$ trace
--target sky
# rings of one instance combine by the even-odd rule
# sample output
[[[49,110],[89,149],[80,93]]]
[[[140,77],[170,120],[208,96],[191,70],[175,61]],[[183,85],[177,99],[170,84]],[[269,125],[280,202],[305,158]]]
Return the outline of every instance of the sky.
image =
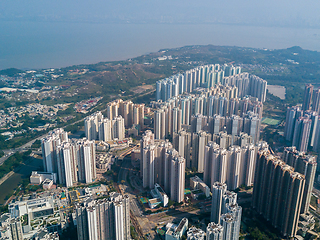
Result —
[[[23,21],[63,21],[86,22],[101,22],[106,23],[110,22],[143,23],[218,23],[269,26],[300,27],[320,27],[320,15],[318,11],[320,8],[320,0],[270,0],[266,1],[248,0],[241,1],[237,0],[218,1],[214,0],[198,0],[200,1],[183,0],[95,0],[90,1],[84,0],[11,0],[9,1],[1,1],[0,6],[0,21],[6,20]]]

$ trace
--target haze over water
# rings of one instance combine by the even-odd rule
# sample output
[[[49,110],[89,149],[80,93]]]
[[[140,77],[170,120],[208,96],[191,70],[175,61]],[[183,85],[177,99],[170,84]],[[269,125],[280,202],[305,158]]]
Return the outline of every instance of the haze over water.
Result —
[[[187,45],[202,45],[211,44],[215,45],[238,46],[262,48],[287,48],[293,46],[300,46],[307,49],[320,51],[320,29],[301,29],[274,27],[262,27],[214,24],[108,24],[86,23],[42,22],[7,22],[1,23],[4,33],[0,37],[1,52],[0,57],[0,69],[12,67],[25,69],[36,68],[62,67],[85,63],[94,63],[102,61],[122,60],[166,48],[181,47]]]
[[[280,1],[272,0],[265,2],[250,0],[242,1],[232,0],[220,2],[205,0],[198,2],[187,0],[138,0],[134,1],[126,0],[111,1],[97,0],[93,2],[81,0],[56,1],[40,0],[13,0],[0,2],[0,69],[12,67],[24,69],[53,68],[86,63],[95,63],[102,61],[123,60],[165,48],[181,47],[187,45],[204,45],[209,44],[225,46],[236,46],[277,49],[299,46],[305,49],[320,51],[320,16],[318,12],[320,1],[310,0],[303,2],[296,0],[288,0]]]

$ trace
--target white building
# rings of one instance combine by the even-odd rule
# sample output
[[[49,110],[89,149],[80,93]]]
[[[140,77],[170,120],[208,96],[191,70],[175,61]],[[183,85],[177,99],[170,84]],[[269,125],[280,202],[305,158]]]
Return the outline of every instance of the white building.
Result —
[[[165,139],[166,131],[166,113],[164,109],[157,109],[154,113],[154,129],[155,139]]]
[[[78,181],[77,172],[77,158],[76,147],[72,144],[69,142],[65,142],[58,146],[57,147],[57,160],[58,170],[59,182],[67,187],[72,187],[74,183]]]
[[[99,134],[99,121],[100,123],[103,119],[103,116],[101,112],[95,112],[95,113],[85,118],[84,122],[85,126],[85,134],[87,139],[90,140],[98,140],[100,135]],[[101,138],[100,140],[102,140]]]
[[[100,136],[102,134],[102,136],[101,138],[99,137],[100,138],[98,139],[103,139],[103,141],[108,141],[112,140],[112,121],[107,118],[105,118],[101,123],[100,121],[99,135]]]
[[[30,183],[33,184],[41,184],[45,179],[49,179],[53,181],[53,183],[56,183],[57,181],[57,175],[56,173],[52,173],[42,172],[32,171],[30,178]]]
[[[155,185],[155,186],[154,190],[151,190],[151,194],[155,196],[152,197],[157,198],[159,198],[161,201],[163,205],[163,207],[167,207],[169,200],[168,196],[167,195],[162,188],[157,182]],[[155,191],[155,195],[154,193]]]
[[[187,232],[187,240],[204,240],[205,238],[205,232],[200,229],[197,228],[193,226],[194,227],[189,228]]]
[[[188,220],[187,218],[183,218],[180,222],[178,226],[176,227],[173,225],[167,229],[165,236],[165,240],[180,240],[185,233],[188,227]]]
[[[208,186],[197,176],[195,176],[190,178],[190,185],[192,188],[193,189],[199,189],[204,193],[207,198],[210,196],[210,190]]]
[[[215,183],[214,183],[212,191],[212,201],[211,216],[210,220],[211,222],[220,223],[220,218],[222,213],[223,207],[223,197],[225,193],[227,190],[227,186],[225,183],[221,183],[217,182]]]
[[[9,204],[9,212],[12,218],[20,217],[26,214],[28,215],[29,219],[29,221],[39,216],[44,216],[48,215],[53,214],[54,210],[54,201],[53,197],[46,197],[44,198],[39,198],[25,201],[17,202]]]
[[[222,231],[223,233],[222,239],[230,239],[234,240],[239,239],[240,227],[241,221],[242,209],[237,203],[237,194],[233,192],[227,191],[227,185],[217,182],[213,186],[212,197],[211,220],[211,226],[209,223],[207,230],[207,238],[208,236],[208,231],[212,237],[217,236],[221,237]]]
[[[183,201],[184,200],[185,180],[185,159],[181,157],[174,157],[171,162],[171,173],[170,180],[171,184],[170,199],[179,203]]]
[[[151,130],[147,130],[142,136],[141,140],[140,141],[140,175],[142,178],[143,174],[143,168],[144,170],[143,161],[143,150],[146,146],[155,144],[154,143],[154,135]]]
[[[112,127],[113,139],[123,140],[125,137],[125,129],[124,120],[122,116],[117,116],[119,117],[115,117],[112,122]]]
[[[89,240],[93,240],[98,239],[98,226],[97,217],[96,208],[94,207],[88,207],[87,210],[87,216],[88,226]]]
[[[56,173],[58,168],[57,164],[56,155],[56,147],[62,143],[63,142],[67,142],[68,140],[68,136],[66,132],[62,129],[56,129],[52,131],[46,136],[46,137],[42,139],[41,143],[43,159],[43,163],[45,172],[54,173]]]
[[[77,142],[78,162],[79,162],[78,169],[79,180],[80,182],[89,183],[93,182],[96,177],[96,165],[95,161],[96,157],[95,150],[95,145],[94,141],[90,141],[85,139],[82,139]]]
[[[206,240],[224,240],[223,235],[223,227],[219,224],[217,224],[213,222],[212,222],[208,224],[206,232]]]
[[[104,118],[101,112],[97,112],[85,118],[85,129],[86,139],[90,140],[109,141],[114,139],[123,140],[125,137],[125,122],[123,117],[119,114],[118,110],[119,108],[118,103],[112,102],[112,104],[108,104],[108,108],[107,115],[109,116],[113,116],[113,118],[108,118],[110,117]],[[140,112],[138,112],[138,122],[140,122]],[[143,107],[139,107],[138,110]]]
[[[129,197],[126,195],[123,196],[118,193],[111,193],[109,199],[101,199],[96,201],[91,199],[82,203],[82,207],[80,203],[76,206],[76,212],[78,240],[88,240],[86,239],[95,240],[113,239],[118,240],[130,240],[130,208]]]

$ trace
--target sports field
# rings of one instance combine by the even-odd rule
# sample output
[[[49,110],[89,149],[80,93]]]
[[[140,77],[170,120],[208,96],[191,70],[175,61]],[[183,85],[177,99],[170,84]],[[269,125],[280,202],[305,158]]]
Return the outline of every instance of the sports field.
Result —
[[[184,194],[186,195],[187,194],[191,194],[191,193],[190,189],[185,189]]]
[[[270,118],[263,118],[262,121],[263,124],[272,125],[278,125],[280,121],[281,120],[278,120]]]
[[[163,236],[165,235],[165,231],[163,229],[159,229],[159,228],[155,231],[157,231],[157,233]]]
[[[148,198],[142,197],[140,199],[141,203],[146,204],[144,203],[148,203]]]

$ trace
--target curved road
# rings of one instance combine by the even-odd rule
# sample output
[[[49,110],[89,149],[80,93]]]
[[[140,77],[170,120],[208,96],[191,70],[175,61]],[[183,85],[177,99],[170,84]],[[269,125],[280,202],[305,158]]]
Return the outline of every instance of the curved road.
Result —
[[[6,154],[4,156],[0,158],[0,167],[4,162],[4,161],[8,159],[11,155],[19,151],[25,151],[28,147],[29,149],[35,140],[39,140],[43,138],[47,135],[47,133],[43,135],[34,139],[19,147],[15,149],[7,149],[2,151]],[[157,91],[154,89],[150,91],[145,92],[147,93],[132,95],[132,97],[127,99],[128,100],[132,99],[136,97],[140,97],[154,92]],[[62,127],[62,128],[79,123],[79,122],[84,121],[85,117],[81,119],[72,123],[66,125]],[[91,111],[89,112],[93,112],[94,110],[98,105],[89,110]],[[108,109],[106,108],[102,110],[100,111],[103,112],[104,112]],[[110,101],[112,101],[111,99]]]

